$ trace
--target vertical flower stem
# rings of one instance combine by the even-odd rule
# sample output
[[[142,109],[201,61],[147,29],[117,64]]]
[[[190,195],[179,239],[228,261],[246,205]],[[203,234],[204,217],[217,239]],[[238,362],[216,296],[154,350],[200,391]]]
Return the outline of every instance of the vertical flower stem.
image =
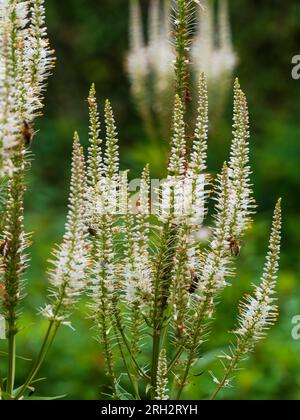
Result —
[[[8,369],[7,382],[7,386],[6,390],[9,395],[12,396],[14,387],[16,358],[16,338],[15,334],[12,330],[9,332],[8,343]]]
[[[172,224],[170,220],[164,223],[157,268],[154,283],[154,293],[152,321],[153,329],[152,361],[151,366],[151,384],[154,390],[156,388],[157,370],[160,351],[160,346],[164,321],[164,314],[168,301],[170,290],[173,263],[174,259],[178,234],[178,230],[177,226]]]
[[[189,51],[191,42],[189,28],[189,20],[191,16],[191,7],[188,0],[177,0],[177,4],[175,21],[174,23],[175,27],[174,29],[176,57],[175,69],[176,87],[176,92],[179,96],[183,104],[190,102],[191,98],[189,82],[190,73],[189,68],[190,63],[189,58]]]
[[[30,385],[35,378],[41,367],[43,363],[56,336],[59,326],[60,328],[60,324],[52,320],[50,322],[43,341],[41,348],[35,363],[30,372],[25,382],[17,394],[13,399],[19,400],[24,394],[26,390]]]
[[[3,311],[6,322],[6,335],[8,342],[8,363],[6,392],[11,396],[14,388],[16,361],[16,334],[18,333],[17,320],[18,305],[20,304],[22,289],[22,275],[26,268],[26,259],[24,255],[24,251],[26,247],[26,240],[23,228],[24,210],[23,206],[24,190],[24,168],[25,164],[24,159],[24,152],[21,147],[17,153],[15,159],[15,164],[16,170],[9,182],[5,215],[4,232],[3,236],[6,243],[6,248],[3,254],[3,264],[4,270],[3,281],[5,288],[5,295],[3,301]]]

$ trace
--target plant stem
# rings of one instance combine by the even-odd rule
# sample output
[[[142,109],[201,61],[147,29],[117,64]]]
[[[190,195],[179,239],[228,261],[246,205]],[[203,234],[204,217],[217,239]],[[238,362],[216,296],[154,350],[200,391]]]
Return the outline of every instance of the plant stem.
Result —
[[[176,363],[178,361],[184,350],[184,345],[181,345],[180,347],[173,358],[169,365],[168,369],[168,373],[170,372]]]
[[[137,369],[140,375],[145,379],[149,379],[149,377],[143,372],[134,356],[132,355],[130,345],[129,345],[123,329],[123,327],[119,318],[118,314],[115,312],[116,325],[118,330],[120,333],[123,341],[128,352],[130,356],[132,361]]]
[[[43,341],[42,346],[36,361],[27,379],[17,394],[14,399],[18,400],[22,397],[25,391],[35,378],[41,367],[45,359],[54,340],[57,333],[59,326],[60,328],[60,323],[54,322],[56,321],[51,320],[48,327],[46,334]]]
[[[194,331],[194,335],[189,354],[187,361],[186,368],[184,372],[184,374],[180,382],[180,387],[177,395],[177,399],[180,399],[191,367],[200,338],[202,331],[203,333],[202,324],[204,319],[208,304],[209,300],[211,296],[210,294],[206,294],[204,302],[203,300],[202,306],[199,311],[196,323],[196,327]]]
[[[6,392],[12,397],[13,393],[15,377],[16,357],[16,339],[15,330],[14,328],[10,328],[10,330],[8,334],[8,366],[7,383]]]
[[[184,374],[181,381],[180,380],[179,389],[177,395],[177,400],[180,400],[184,387],[185,387],[187,378],[188,378],[189,372],[190,371],[193,360],[193,352],[190,352],[189,356],[184,373]]]
[[[169,220],[164,224],[163,229],[157,268],[154,285],[153,313],[152,317],[153,333],[152,361],[151,366],[151,384],[154,390],[155,389],[157,376],[158,363],[162,333],[164,322],[164,315],[168,302],[170,291],[170,287],[172,279],[172,270],[178,237],[178,227]]]
[[[120,341],[119,332],[117,329],[116,334],[116,336],[118,344],[118,345],[123,362],[133,389],[134,390],[136,399],[139,400],[141,399],[139,395],[139,390],[137,381],[133,378],[131,373],[123,351],[121,342]]]

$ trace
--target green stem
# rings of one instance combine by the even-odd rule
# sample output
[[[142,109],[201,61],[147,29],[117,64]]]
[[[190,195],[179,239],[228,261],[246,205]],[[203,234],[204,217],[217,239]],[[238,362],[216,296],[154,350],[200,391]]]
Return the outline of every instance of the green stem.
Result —
[[[14,384],[15,379],[16,357],[16,340],[15,329],[14,325],[9,329],[8,336],[8,365],[7,384],[6,391],[12,398],[13,394]]]
[[[27,379],[17,394],[14,399],[19,400],[23,395],[26,390],[30,385],[33,381],[38,373],[45,359],[54,340],[58,330],[60,324],[52,320],[49,324],[42,346],[36,361]]]
[[[117,328],[116,334],[118,345],[123,362],[133,389],[134,390],[136,399],[139,400],[141,399],[139,395],[139,389],[137,381],[133,378],[131,373],[123,351],[122,345],[120,341],[119,332]]]
[[[180,400],[184,388],[186,384],[187,379],[190,371],[193,360],[193,352],[191,352],[190,351],[189,356],[184,373],[184,374],[181,381],[180,380],[179,389],[177,395],[177,400]]]
[[[153,336],[153,347],[152,354],[151,375],[151,383],[154,389],[156,388],[157,372],[158,366],[158,362],[160,350],[160,343],[161,333],[159,325],[155,328],[154,327]]]
[[[116,325],[118,330],[120,333],[123,341],[128,352],[130,356],[132,361],[137,369],[139,373],[143,378],[148,380],[149,378],[142,370],[139,365],[135,357],[132,355],[130,346],[124,332],[124,330],[119,318],[118,314],[115,313]]]
[[[178,350],[170,363],[168,367],[168,373],[170,373],[170,372],[177,362],[182,354],[184,350],[184,345],[182,344]]]

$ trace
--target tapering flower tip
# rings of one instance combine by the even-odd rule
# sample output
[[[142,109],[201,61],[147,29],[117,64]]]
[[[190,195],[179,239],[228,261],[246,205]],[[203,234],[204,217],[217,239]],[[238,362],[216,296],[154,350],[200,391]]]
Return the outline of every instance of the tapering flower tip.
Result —
[[[235,80],[234,85],[234,89],[236,93],[241,87],[240,82],[238,77],[236,77]]]
[[[119,156],[118,135],[112,108],[109,100],[106,100],[105,105],[105,113],[106,135],[106,144],[104,162],[105,170],[105,174],[108,180],[114,181],[118,178],[119,166]]]
[[[102,141],[100,137],[100,124],[97,101],[96,96],[96,91],[95,86],[96,85],[92,84],[89,94],[88,98],[89,114],[89,138],[90,146],[88,152],[88,178],[89,186],[96,187],[100,181],[103,174],[103,169],[102,154],[101,147]]]
[[[197,175],[202,173],[206,168],[207,149],[208,127],[208,90],[206,78],[203,71],[200,76],[199,85],[199,97],[196,126],[194,138],[193,147],[191,155],[191,159],[190,168],[192,169],[193,173]]]
[[[156,396],[156,400],[168,400],[169,398],[168,391],[169,393],[168,386],[168,369],[166,351],[165,349],[162,349],[159,356],[157,374]]]
[[[269,248],[263,273],[260,285],[255,288],[254,296],[248,297],[241,305],[241,312],[239,320],[239,327],[235,332],[239,339],[246,339],[245,347],[247,351],[251,351],[255,343],[264,337],[267,332],[277,319],[278,308],[275,304],[276,298],[274,298],[279,267],[281,232],[281,199],[279,199],[276,205],[274,215],[270,237]]]
[[[69,203],[69,208],[63,241],[61,245],[54,251],[54,260],[51,262],[53,267],[49,273],[50,278],[52,302],[42,311],[43,315],[57,322],[66,322],[85,285],[86,271],[89,262],[87,244],[87,230],[85,220],[85,192],[86,186],[85,167],[83,151],[79,141],[79,137],[76,132],[74,136],[72,163],[72,170]]]
[[[173,132],[171,146],[171,151],[168,169],[168,174],[171,176],[179,177],[185,174],[186,170],[186,142],[185,133],[184,110],[183,104],[178,94],[176,95],[175,100],[173,122]]]

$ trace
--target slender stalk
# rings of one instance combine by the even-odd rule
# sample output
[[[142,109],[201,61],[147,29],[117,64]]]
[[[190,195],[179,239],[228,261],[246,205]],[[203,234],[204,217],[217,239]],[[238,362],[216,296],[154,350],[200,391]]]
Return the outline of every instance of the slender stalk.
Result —
[[[121,342],[120,341],[119,332],[117,329],[116,334],[116,336],[119,349],[123,362],[129,378],[131,384],[135,393],[135,396],[137,400],[140,400],[139,389],[137,381],[133,378],[129,368],[128,364],[126,360],[125,354],[124,354]]]
[[[175,28],[174,29],[176,57],[175,69],[176,87],[176,92],[184,104],[191,102],[190,81],[190,72],[189,68],[190,66],[189,51],[191,42],[190,35],[189,26],[191,15],[191,7],[188,0],[177,0],[176,15],[174,24]]]
[[[203,331],[202,326],[207,308],[208,303],[210,298],[210,294],[207,294],[203,303],[202,304],[202,309],[201,307],[198,314],[198,318],[196,323],[196,327],[194,331],[194,335],[187,361],[185,370],[179,385],[179,390],[177,395],[177,399],[180,399],[187,380],[192,363],[195,356],[196,349],[197,349],[201,334]]]
[[[16,360],[16,334],[12,331],[11,330],[8,339],[8,366],[7,383],[6,392],[11,396],[13,395],[14,383],[15,378]]]
[[[172,369],[175,365],[181,356],[184,350],[184,345],[181,345],[173,358],[169,364],[168,369],[168,373],[171,372]]]
[[[186,366],[181,382],[180,380],[179,389],[177,395],[177,400],[180,400],[181,398],[182,393],[185,386],[191,367],[194,358],[192,352],[190,352],[189,355],[186,365]]]
[[[39,353],[35,363],[27,378],[25,382],[17,394],[13,399],[19,400],[24,394],[26,390],[30,385],[33,381],[38,373],[48,353],[56,335],[60,324],[54,321],[50,321]]]
[[[139,365],[136,359],[132,354],[130,346],[124,332],[124,330],[119,317],[118,314],[117,315],[115,311],[116,326],[121,335],[123,341],[128,352],[130,356],[132,361],[137,369],[140,375],[145,379],[150,379],[142,370]]]
[[[155,278],[154,287],[153,314],[152,313],[153,327],[152,335],[153,339],[152,353],[151,374],[151,384],[154,390],[156,387],[157,371],[160,352],[160,347],[162,335],[162,331],[164,327],[164,314],[167,307],[170,292],[170,288],[172,277],[172,269],[178,236],[178,227],[172,224],[170,220],[164,224],[158,260],[158,264]]]
[[[22,296],[22,280],[23,274],[26,268],[26,258],[24,255],[24,251],[27,245],[26,240],[26,236],[23,230],[24,208],[23,209],[24,188],[24,152],[20,149],[15,159],[15,165],[18,168],[9,182],[5,216],[5,220],[3,237],[6,244],[2,260],[4,269],[3,282],[5,287],[6,293],[3,300],[3,312],[6,320],[8,345],[8,363],[6,392],[12,396],[15,378],[16,356],[16,335],[18,332],[17,322],[18,316],[18,309]]]

